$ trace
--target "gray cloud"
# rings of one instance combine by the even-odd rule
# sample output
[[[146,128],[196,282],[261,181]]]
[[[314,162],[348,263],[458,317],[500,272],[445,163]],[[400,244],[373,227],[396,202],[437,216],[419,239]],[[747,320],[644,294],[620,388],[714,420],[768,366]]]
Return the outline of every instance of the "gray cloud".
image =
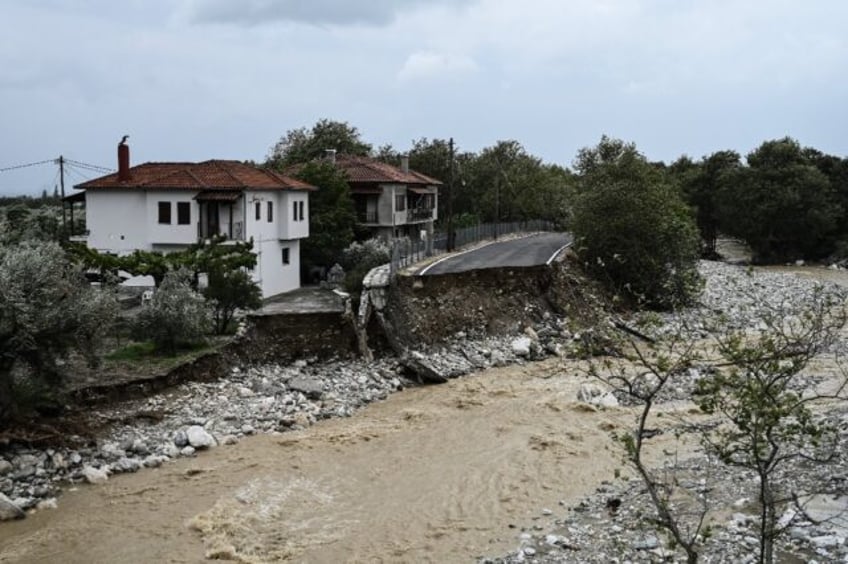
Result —
[[[467,5],[471,0],[369,0],[365,2],[350,0],[243,0],[235,3],[230,0],[194,0],[190,8],[191,20],[200,23],[224,23],[250,26],[279,21],[285,21],[322,26],[327,25],[345,26],[350,25],[383,26],[390,24],[400,13],[431,5]]]

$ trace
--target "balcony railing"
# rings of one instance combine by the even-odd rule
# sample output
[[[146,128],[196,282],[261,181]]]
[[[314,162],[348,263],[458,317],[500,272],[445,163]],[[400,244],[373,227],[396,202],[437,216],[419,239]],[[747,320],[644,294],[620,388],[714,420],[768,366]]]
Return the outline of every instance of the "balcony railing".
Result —
[[[197,226],[199,239],[209,239],[216,235],[223,235],[227,240],[240,241],[244,240],[244,222],[233,222],[232,227],[232,233],[230,233],[230,225],[220,225],[217,233],[211,232],[207,226],[199,222],[198,221]]]
[[[433,208],[410,208],[407,212],[407,217],[408,221],[412,221],[429,220],[433,219]]]
[[[374,224],[378,223],[378,215],[376,209],[371,211],[361,211],[357,213],[357,220],[359,223]]]

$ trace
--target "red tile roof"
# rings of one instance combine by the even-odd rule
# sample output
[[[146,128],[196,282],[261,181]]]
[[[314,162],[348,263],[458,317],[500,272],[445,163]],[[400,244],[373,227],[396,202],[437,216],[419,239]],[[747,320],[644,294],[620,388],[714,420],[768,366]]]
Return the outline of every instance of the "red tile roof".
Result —
[[[336,155],[336,167],[344,171],[347,175],[350,182],[355,183],[389,183],[412,184],[441,185],[441,182],[425,175],[411,170],[404,172],[401,168],[367,157],[347,155]]]
[[[85,190],[111,188],[140,189],[231,190],[257,189],[262,190],[315,190],[316,188],[304,182],[281,174],[273,170],[263,169],[237,161],[223,160],[210,160],[198,163],[146,163],[129,168],[130,181],[119,181],[117,172],[77,185],[76,188]]]
[[[400,168],[369,157],[340,154],[335,157],[335,166],[346,174],[349,182],[353,184],[366,184],[370,183],[379,184],[388,183],[414,185],[442,185],[441,181],[411,170],[405,172]],[[296,175],[304,165],[294,165],[285,172]]]

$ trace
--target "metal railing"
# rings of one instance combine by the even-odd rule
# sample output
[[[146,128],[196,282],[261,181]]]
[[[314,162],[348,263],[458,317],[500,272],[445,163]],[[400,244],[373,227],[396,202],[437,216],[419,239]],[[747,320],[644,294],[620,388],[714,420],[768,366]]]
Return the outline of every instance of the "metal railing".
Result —
[[[357,221],[360,223],[365,223],[374,224],[378,223],[378,215],[376,210],[369,211],[359,211],[357,214]]]
[[[470,244],[486,240],[493,240],[501,236],[513,233],[543,231],[551,231],[555,229],[555,223],[544,220],[533,220],[522,222],[496,223],[480,224],[454,230],[454,250]],[[446,233],[440,232],[428,240],[406,238],[394,239],[391,243],[391,263],[390,270],[392,277],[399,270],[433,256],[447,252],[448,238]]]

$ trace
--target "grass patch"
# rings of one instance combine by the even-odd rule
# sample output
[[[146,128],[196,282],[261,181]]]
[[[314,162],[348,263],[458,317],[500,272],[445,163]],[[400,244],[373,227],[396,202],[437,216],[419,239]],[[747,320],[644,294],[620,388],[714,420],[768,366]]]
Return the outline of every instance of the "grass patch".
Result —
[[[216,347],[215,342],[207,342],[180,346],[176,354],[172,356],[156,349],[153,341],[133,342],[104,355],[104,368],[112,368],[121,367],[130,369],[134,368],[146,372],[150,370],[166,369],[191,360],[207,352],[213,351]]]
[[[116,361],[131,361],[153,356],[155,353],[155,346],[153,342],[143,342],[141,343],[132,343],[111,352],[104,357],[105,360]]]

